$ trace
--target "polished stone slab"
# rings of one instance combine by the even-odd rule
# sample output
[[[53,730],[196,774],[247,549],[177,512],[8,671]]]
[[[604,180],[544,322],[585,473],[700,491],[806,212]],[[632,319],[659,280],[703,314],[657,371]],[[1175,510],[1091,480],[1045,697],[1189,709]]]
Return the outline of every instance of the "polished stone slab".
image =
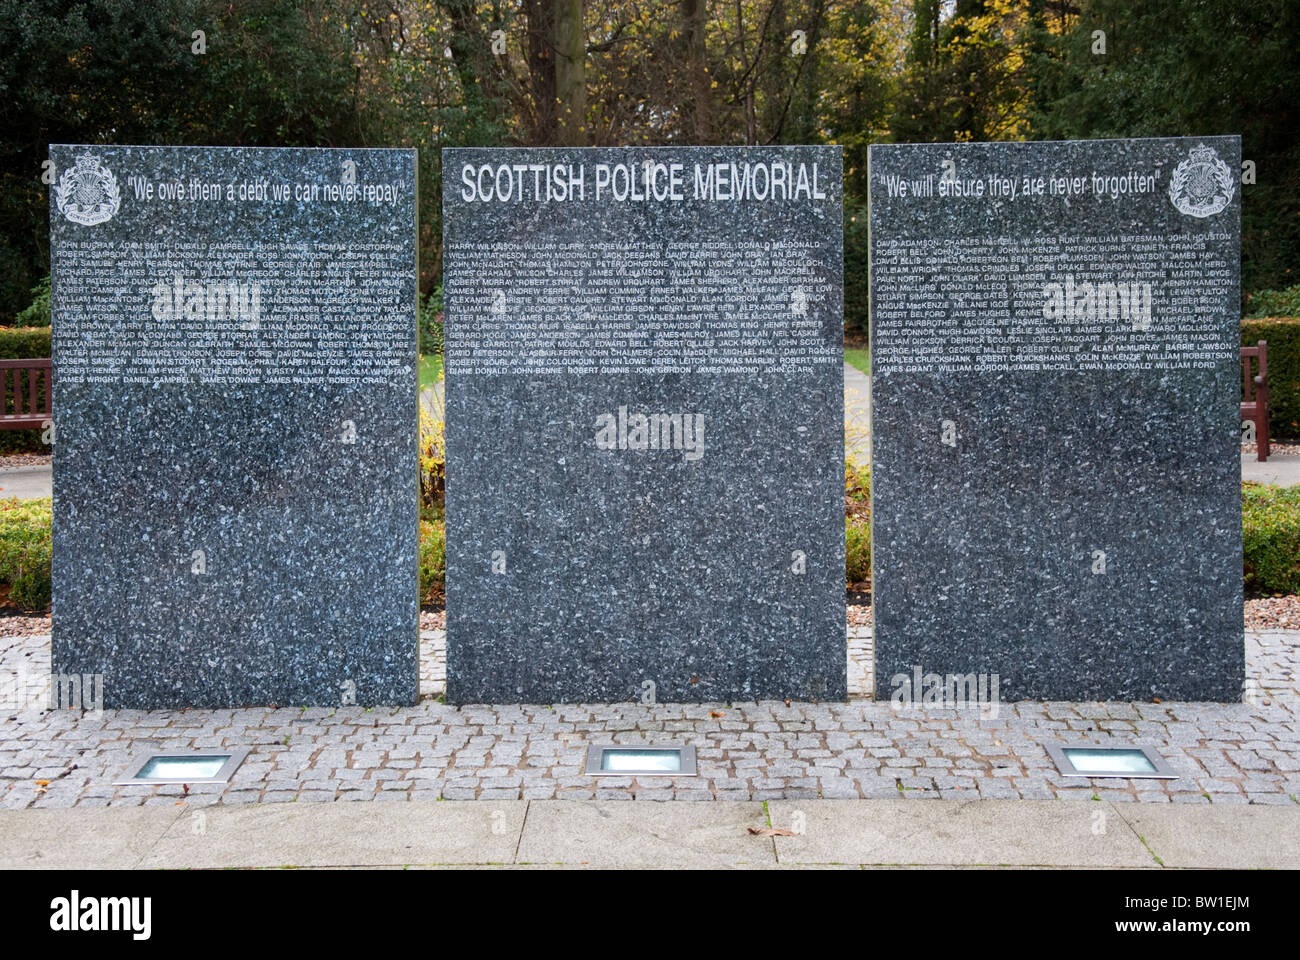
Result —
[[[877,697],[911,703],[942,696],[950,675],[998,680],[1001,699],[1239,700],[1243,681],[1238,342],[1240,147],[1236,137],[1083,142],[872,146],[871,151],[872,420],[873,546]]]
[[[51,207],[54,396],[53,671],[98,680],[103,706],[135,708],[414,703],[418,695],[414,151],[53,145]]]
[[[693,701],[775,698],[844,699],[846,691],[843,613],[842,214],[839,148],[684,148],[447,150],[443,153],[446,320],[448,702]]]

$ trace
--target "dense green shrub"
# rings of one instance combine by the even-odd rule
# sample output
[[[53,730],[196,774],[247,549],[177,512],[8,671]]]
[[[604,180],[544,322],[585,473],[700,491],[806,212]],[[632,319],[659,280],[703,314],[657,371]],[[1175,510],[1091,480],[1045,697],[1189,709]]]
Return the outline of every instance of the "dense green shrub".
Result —
[[[871,580],[871,536],[869,522],[856,518],[846,518],[846,580],[848,584],[858,584]]]
[[[845,465],[846,565],[846,580],[850,585],[869,581],[871,576],[870,483],[870,468],[859,464],[850,456]]]
[[[432,518],[421,517],[420,526],[419,555],[419,580],[420,602],[424,603],[442,594],[445,574],[445,521],[442,517]]]
[[[1254,346],[1260,340],[1267,341],[1270,418],[1270,429],[1273,439],[1281,441],[1300,441],[1300,315],[1295,316],[1248,319],[1242,321],[1242,346]]]
[[[30,454],[39,455],[47,455],[51,453],[51,447],[41,439],[44,431],[37,429],[20,429],[18,430],[0,430],[0,455]]]
[[[1300,594],[1300,487],[1281,487],[1251,484],[1242,484],[1244,585],[1247,595],[1276,594]]]
[[[418,314],[419,354],[442,354],[444,342],[443,325],[443,292],[440,285],[430,294],[420,301]]]
[[[32,303],[26,308],[18,313],[15,318],[15,325],[21,327],[49,327],[51,323],[51,283],[50,276],[46,275],[31,291],[33,298]]]
[[[1260,290],[1245,296],[1246,316],[1252,318],[1277,317],[1300,317],[1300,284],[1281,290]]]
[[[14,359],[47,358],[51,356],[51,330],[49,326],[43,327],[0,327],[0,359]]]
[[[52,498],[29,500],[9,498],[0,500],[0,595],[7,591],[7,600],[1,604],[30,610],[43,608],[49,603],[51,592],[51,534]]]

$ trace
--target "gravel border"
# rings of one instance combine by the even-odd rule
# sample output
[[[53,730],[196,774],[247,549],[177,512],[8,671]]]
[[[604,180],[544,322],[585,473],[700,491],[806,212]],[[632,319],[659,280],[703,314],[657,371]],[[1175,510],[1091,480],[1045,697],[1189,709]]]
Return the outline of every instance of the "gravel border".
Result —
[[[0,456],[0,469],[7,468],[31,466],[50,466],[52,462],[52,456],[48,454],[8,454]]]
[[[1300,455],[1300,444],[1294,444],[1270,442],[1270,456],[1275,455]],[[1241,443],[1241,453],[1244,455],[1257,455],[1257,446],[1255,442]]]

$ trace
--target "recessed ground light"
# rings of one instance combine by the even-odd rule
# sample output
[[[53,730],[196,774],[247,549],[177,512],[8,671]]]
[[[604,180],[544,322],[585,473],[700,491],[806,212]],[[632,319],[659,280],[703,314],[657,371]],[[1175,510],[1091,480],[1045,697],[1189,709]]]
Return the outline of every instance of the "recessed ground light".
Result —
[[[1136,778],[1177,779],[1179,775],[1149,746],[1112,747],[1095,744],[1081,743],[1066,745],[1046,745],[1049,753],[1063,776],[1094,778]]]
[[[209,752],[180,752],[151,754],[142,763],[130,768],[136,772],[128,779],[116,781],[115,785],[192,784],[226,783],[250,751],[247,747],[231,751]]]
[[[585,774],[591,776],[697,776],[694,746],[629,746],[593,745],[588,748]]]

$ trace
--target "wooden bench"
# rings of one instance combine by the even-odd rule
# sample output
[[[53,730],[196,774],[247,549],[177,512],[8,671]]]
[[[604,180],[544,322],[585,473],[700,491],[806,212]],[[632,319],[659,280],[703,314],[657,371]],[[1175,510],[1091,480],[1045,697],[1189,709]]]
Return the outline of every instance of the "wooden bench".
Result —
[[[33,359],[0,360],[0,429],[23,429],[40,428],[52,419],[52,375],[51,358]]]
[[[1240,414],[1243,420],[1254,422],[1256,430],[1257,460],[1262,462],[1267,460],[1270,448],[1267,373],[1267,341],[1259,340],[1257,347],[1240,347],[1243,383],[1243,400],[1240,406]],[[1252,357],[1256,360],[1258,373],[1251,377]]]

